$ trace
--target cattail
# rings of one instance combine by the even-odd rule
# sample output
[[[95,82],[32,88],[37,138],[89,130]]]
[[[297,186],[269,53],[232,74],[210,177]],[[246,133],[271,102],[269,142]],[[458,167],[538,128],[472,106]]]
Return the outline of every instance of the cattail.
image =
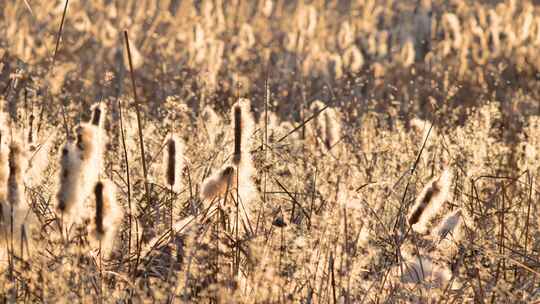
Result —
[[[84,199],[89,196],[93,185],[97,182],[102,164],[103,152],[102,131],[92,124],[87,124],[83,123],[77,128],[76,147],[78,149],[81,160],[80,166],[81,166],[83,198]]]
[[[234,166],[227,166],[221,170],[213,175],[204,180],[201,189],[201,198],[204,200],[208,200],[210,201],[223,196],[227,190],[231,191],[232,188],[236,187],[236,170]]]
[[[233,161],[236,165],[237,164],[239,163],[241,159],[242,147],[242,116],[241,109],[239,106],[235,106],[234,109],[234,154]]]
[[[256,41],[253,29],[248,23],[244,23],[241,27],[239,34],[240,44],[241,44],[241,48],[244,48],[244,50],[247,50],[251,48],[255,45]]]
[[[25,206],[24,197],[24,185],[23,181],[24,173],[27,167],[27,163],[26,152],[21,144],[17,141],[13,141],[10,146],[9,157],[9,166],[8,189],[8,200],[10,205],[18,208],[22,208]]]
[[[531,3],[526,3],[523,9],[522,13],[519,17],[521,25],[521,26],[518,30],[518,35],[519,43],[524,43],[529,37],[531,35],[532,29],[534,22],[534,7]]]
[[[308,132],[312,134],[310,135],[315,137],[315,139],[320,138],[322,139],[324,137],[324,133],[326,128],[324,119],[321,119],[321,114],[323,114],[318,112],[325,108],[325,104],[322,101],[318,100],[314,100],[310,106],[310,110],[312,115],[319,113],[319,115],[313,119],[311,124],[309,125],[308,126]]]
[[[341,134],[341,122],[338,111],[334,108],[327,107],[324,112],[320,112],[318,116],[314,119],[312,124],[308,129],[312,136],[319,138],[323,141],[324,147],[328,150],[333,146],[340,140]],[[313,115],[325,108],[325,104],[317,99],[311,104],[310,109]]]
[[[263,3],[262,8],[262,12],[265,17],[270,17],[273,11],[274,5],[274,4],[273,0],[264,0]]]
[[[28,138],[28,142],[29,144],[33,143],[34,139],[33,132],[33,123],[35,118],[33,114],[31,114],[29,118],[29,125]]]
[[[60,183],[57,195],[58,204],[57,209],[63,214],[72,214],[75,210],[79,210],[82,204],[81,199],[80,181],[81,175],[81,163],[79,151],[75,146],[70,143],[68,143],[61,149],[61,156]]]
[[[94,232],[94,236],[97,241],[101,242],[101,248],[107,255],[113,247],[112,241],[114,240],[115,234],[121,222],[123,214],[121,207],[117,203],[115,195],[115,188],[113,183],[107,180],[103,180],[96,183],[93,190],[95,203]]]
[[[426,232],[429,222],[448,198],[450,190],[450,185],[452,177],[452,172],[448,169],[443,171],[440,177],[432,179],[424,188],[418,197],[409,215],[408,222],[413,228],[415,230],[419,232]]]
[[[234,147],[233,164],[238,165],[242,161],[247,161],[251,157],[249,154],[249,149],[251,142],[249,137],[253,134],[255,122],[250,112],[250,101],[246,99],[242,99],[232,107],[232,119],[234,123]]]
[[[95,104],[91,107],[92,114],[91,115],[90,124],[91,124],[101,129],[103,129],[105,121],[106,112],[106,108],[104,104],[100,102]]]
[[[163,165],[164,169],[164,175],[166,184],[175,192],[179,192],[181,186],[182,172],[184,168],[184,163],[183,152],[184,148],[181,139],[175,134],[171,134],[167,139],[165,144],[164,151]]]
[[[411,66],[415,61],[416,55],[413,41],[409,40],[407,40],[402,46],[401,50],[399,54],[399,60],[402,65],[406,68]]]
[[[324,136],[324,141],[326,149],[330,150],[341,138],[341,122],[338,111],[334,108],[327,108],[323,114],[324,120],[325,120],[324,124],[325,128]]]
[[[462,45],[462,34],[461,27],[459,19],[455,14],[449,13],[445,13],[442,17],[442,24],[443,30],[445,34],[445,41],[449,41],[448,48],[443,52],[446,56],[450,51],[450,49],[459,50]]]
[[[107,207],[104,204],[103,189],[104,187],[102,182],[98,182],[95,187],[94,190],[96,209],[95,222],[96,228],[95,226],[96,236],[97,236],[99,240],[105,234],[105,230],[103,226],[103,219],[104,213],[103,209]]]
[[[351,45],[351,46],[347,48],[343,54],[343,63],[344,67],[347,67],[351,72],[356,73],[360,71],[360,70],[363,66],[365,62],[364,56],[363,56],[361,52],[356,45]]]
[[[337,39],[339,47],[343,50],[344,50],[350,46],[354,41],[355,37],[354,36],[355,34],[352,27],[351,26],[350,22],[346,21],[341,24],[338,34]]]
[[[458,209],[446,216],[441,222],[437,228],[433,231],[433,235],[437,237],[440,240],[445,239],[449,235],[454,238],[455,236],[454,232],[460,223],[462,215],[462,209]]]
[[[98,150],[97,139],[98,135],[95,126],[88,124],[82,124],[77,128],[76,135],[76,146],[81,153],[81,161],[89,161],[93,159]]]
[[[342,77],[343,75],[343,61],[341,60],[341,56],[338,55],[340,54],[330,54],[328,58],[329,68],[330,66],[330,71],[334,72],[333,77],[334,79],[338,79]]]

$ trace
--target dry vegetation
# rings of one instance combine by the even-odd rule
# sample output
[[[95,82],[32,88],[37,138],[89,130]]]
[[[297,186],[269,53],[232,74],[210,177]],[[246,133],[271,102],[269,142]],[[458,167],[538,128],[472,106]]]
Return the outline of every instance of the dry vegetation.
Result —
[[[273,0],[53,1],[5,0],[0,2],[0,212],[0,302],[337,303],[533,303],[540,300],[540,139],[540,10],[537,1],[347,0]]]

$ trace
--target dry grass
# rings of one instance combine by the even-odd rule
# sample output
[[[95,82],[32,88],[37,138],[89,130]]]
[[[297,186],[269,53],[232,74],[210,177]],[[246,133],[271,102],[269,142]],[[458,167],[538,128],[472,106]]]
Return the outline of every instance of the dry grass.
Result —
[[[294,1],[272,0],[246,1],[219,0],[187,1],[6,1],[0,3],[0,99],[3,111],[0,121],[0,302],[321,303],[533,303],[540,300],[540,174],[540,85],[540,8],[532,1],[393,1],[371,0]]]

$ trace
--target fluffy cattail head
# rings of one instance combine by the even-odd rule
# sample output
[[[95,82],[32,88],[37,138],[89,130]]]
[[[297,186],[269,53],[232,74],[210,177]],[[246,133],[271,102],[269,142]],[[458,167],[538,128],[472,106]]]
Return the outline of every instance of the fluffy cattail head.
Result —
[[[80,203],[80,158],[78,149],[70,143],[68,143],[61,149],[61,159],[60,163],[61,167],[60,172],[60,183],[57,195],[58,204],[57,208],[62,214],[71,212],[79,207]]]
[[[102,242],[102,246],[107,246],[111,247],[109,243],[103,243],[112,241],[114,234],[118,227],[122,218],[122,212],[120,207],[116,201],[114,184],[106,180],[96,182],[94,189],[95,213],[94,222],[94,235],[97,240]]]
[[[9,163],[10,175],[13,175],[17,177],[17,179],[22,178],[22,171],[23,173],[26,166],[24,157],[25,153],[23,146],[20,143],[13,141],[10,146],[9,159]]]
[[[85,161],[91,159],[94,154],[97,150],[98,146],[98,133],[96,127],[90,124],[82,124],[77,128],[76,135],[76,146],[81,153],[82,160]]]
[[[341,135],[341,122],[338,111],[334,108],[329,108],[323,113],[324,119],[324,124],[325,128],[324,137],[324,141],[326,149],[330,150],[340,139]]]
[[[26,152],[23,147],[22,144],[16,141],[13,141],[10,146],[9,157],[9,166],[8,189],[8,200],[12,206],[21,206],[24,196],[23,174],[26,170],[27,164]]]
[[[203,185],[202,183],[201,198],[204,200],[212,200],[219,197],[225,195],[228,190],[230,190],[236,186],[236,170],[234,166],[226,166],[221,170],[213,175],[204,180]]]
[[[421,232],[425,232],[430,221],[436,214],[442,205],[449,197],[450,189],[450,185],[452,177],[452,173],[449,169],[445,169],[440,176],[435,178],[428,183],[418,197],[409,215],[408,220],[409,224],[417,231]]]

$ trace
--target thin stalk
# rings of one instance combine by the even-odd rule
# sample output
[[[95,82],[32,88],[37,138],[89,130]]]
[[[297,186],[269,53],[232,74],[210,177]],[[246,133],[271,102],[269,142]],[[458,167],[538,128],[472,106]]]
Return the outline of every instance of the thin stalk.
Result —
[[[141,159],[143,171],[144,183],[145,192],[147,200],[148,205],[150,205],[150,195],[148,181],[147,176],[148,176],[146,163],[145,158],[145,153],[143,137],[142,128],[141,118],[139,106],[139,101],[137,95],[135,83],[135,77],[133,68],[132,59],[129,41],[128,34],[127,30],[124,31],[124,35],[128,57],[129,64],[134,98],[134,105],[136,114],[138,130],[139,141],[141,154]]]
[[[128,244],[128,259],[132,258],[131,257],[132,232],[132,221],[133,217],[132,213],[131,192],[130,170],[128,158],[127,148],[125,139],[125,135],[123,123],[122,106],[121,100],[118,99],[119,118],[120,122],[120,130],[122,143],[124,160],[126,169],[127,193],[128,207],[129,211],[128,220],[129,225]],[[128,263],[128,273],[132,272],[131,271],[131,263]],[[138,244],[138,231],[136,231],[137,236],[136,244]]]

